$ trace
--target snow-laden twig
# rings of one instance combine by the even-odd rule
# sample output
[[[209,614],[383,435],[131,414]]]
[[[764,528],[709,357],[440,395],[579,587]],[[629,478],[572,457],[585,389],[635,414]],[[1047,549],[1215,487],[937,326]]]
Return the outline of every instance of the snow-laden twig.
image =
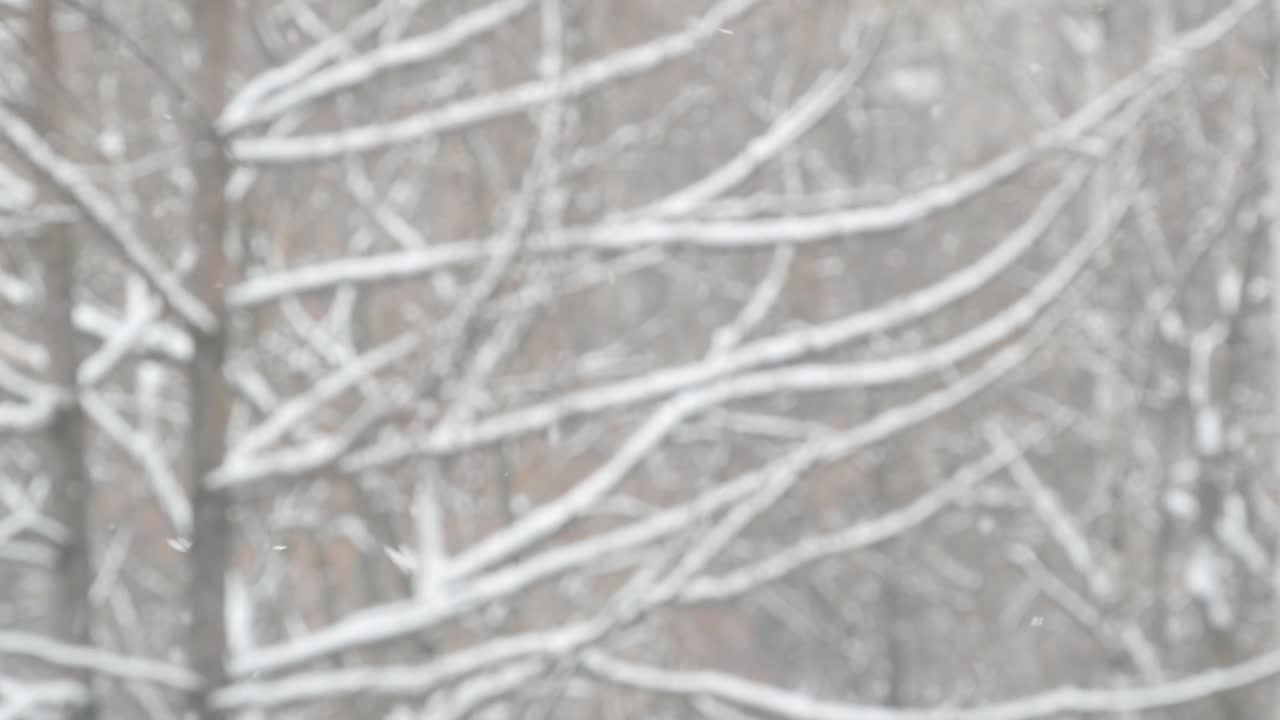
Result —
[[[1078,191],[1089,174],[1081,168],[1069,173],[1042,201],[1030,217],[1004,240],[975,262],[926,287],[898,296],[879,306],[827,322],[750,342],[726,353],[694,363],[664,368],[640,376],[593,388],[571,392],[552,400],[493,415],[478,422],[444,429],[417,443],[378,448],[352,459],[348,469],[365,469],[397,461],[415,453],[448,454],[540,430],[572,417],[631,406],[689,388],[714,382],[739,372],[831,350],[842,345],[919,320],[983,289],[1009,268],[1041,239]]]
[[[1084,597],[1050,570],[1030,548],[1016,543],[1009,551],[1010,560],[1022,568],[1040,592],[1051,599],[1077,622],[1082,628],[1096,636],[1098,641],[1109,651],[1124,651],[1147,682],[1155,682],[1165,679],[1158,651],[1139,625],[1131,619],[1114,619],[1105,615],[1095,602]],[[1105,597],[1096,599],[1106,603]]]
[[[416,532],[417,545],[415,558],[414,583],[416,596],[422,600],[439,593],[449,560],[445,542],[444,521],[440,506],[438,480],[434,477],[423,477],[416,483],[412,516]]]
[[[0,389],[10,394],[30,400],[34,400],[58,395],[58,388],[42,380],[38,380],[23,373],[0,359]]]
[[[973,463],[963,466],[941,485],[921,495],[906,505],[836,531],[802,539],[775,554],[717,576],[696,578],[680,596],[682,603],[699,603],[724,600],[742,595],[762,585],[779,580],[822,559],[873,546],[917,528],[955,503],[975,487],[1007,466],[1009,460],[994,450]],[[1032,446],[1049,436],[1060,423],[1043,421],[1022,432],[1014,442],[1020,447]]]
[[[288,84],[277,83],[273,93],[265,94],[257,87],[252,93],[239,95],[230,103],[217,123],[217,131],[226,134],[234,133],[251,126],[272,120],[299,106],[363,84],[391,71],[429,62],[498,27],[521,13],[531,5],[531,0],[498,0],[463,14],[438,30],[388,44],[380,44],[376,48],[316,70],[305,76],[293,70],[294,79]],[[361,29],[370,22],[362,18]]]
[[[718,356],[739,345],[744,337],[763,320],[781,295],[786,283],[795,253],[794,247],[784,245],[776,248],[768,270],[757,285],[751,297],[731,322],[715,331],[712,335],[709,356]]]
[[[0,559],[25,565],[42,570],[54,570],[57,557],[57,552],[49,543],[18,540],[8,540],[0,545]]]
[[[566,70],[560,78],[532,81],[504,90],[459,101],[443,108],[424,112],[391,122],[353,127],[337,131],[290,137],[243,138],[232,143],[232,153],[240,162],[260,164],[294,163],[326,159],[357,152],[375,150],[474,125],[525,111],[556,98],[579,96],[613,82],[648,72],[695,51],[709,41],[720,36],[719,30],[757,5],[760,0],[722,0],[683,30]]]
[[[512,664],[489,672],[465,682],[455,689],[447,700],[429,716],[433,720],[462,720],[474,717],[477,709],[502,697],[516,692],[543,673],[545,664],[537,661],[529,661]]]
[[[65,392],[41,380],[31,378],[0,359],[0,390],[22,399],[15,402],[0,402],[0,432],[30,432],[43,428],[49,422],[61,404],[70,400]]]
[[[321,406],[339,396],[364,379],[408,355],[419,347],[420,339],[416,333],[405,333],[365,353],[355,360],[339,368],[318,382],[308,391],[280,405],[273,414],[238,439],[220,468],[215,472],[214,476],[234,476],[253,460],[254,455],[263,451]]]
[[[725,380],[701,389],[689,388],[660,408],[606,465],[560,500],[567,504],[583,503],[583,510],[609,490],[674,427],[693,414],[728,401],[783,391],[814,391],[820,389],[867,387],[903,382],[951,367],[1007,338],[1026,327],[1058,297],[1086,265],[1094,252],[1111,237],[1113,227],[1126,208],[1119,206],[1079,244],[1025,296],[969,331],[931,348],[882,360],[846,364],[793,366]],[[432,444],[459,432],[456,426],[440,425],[416,451],[428,454],[442,454],[449,451]],[[218,483],[243,482],[266,477],[266,473],[229,469],[220,473]],[[533,527],[543,515],[539,509],[500,533],[514,536],[518,527]],[[797,351],[817,351],[812,345],[797,347]],[[717,360],[701,365],[714,367]]]
[[[4,268],[0,266],[0,300],[15,306],[24,306],[36,300],[37,293],[33,287],[24,279],[9,273]]]
[[[35,203],[36,197],[35,188],[29,183],[14,172],[8,169],[6,165],[0,162],[0,213],[16,213],[27,210]]]
[[[92,671],[106,677],[149,682],[180,690],[191,690],[200,686],[201,679],[187,668],[162,661],[141,657],[120,655],[100,648],[71,645],[30,633],[0,630],[0,655],[5,655],[35,659],[59,667]]]
[[[618,686],[682,697],[713,697],[741,708],[792,720],[1028,720],[1066,716],[1071,714],[1098,715],[1129,713],[1179,706],[1266,680],[1280,674],[1280,652],[1274,652],[1234,665],[1209,670],[1177,680],[1130,688],[1108,689],[1085,689],[1067,686],[1020,698],[968,707],[945,707],[904,709],[828,701],[724,672],[664,669],[618,659],[599,651],[588,651],[582,658],[584,667],[595,676]]]
[[[183,363],[190,359],[193,348],[191,337],[182,329],[170,323],[158,321],[145,324],[136,338],[137,344],[131,349],[135,352],[154,353],[174,362]],[[86,303],[76,305],[73,314],[73,321],[77,330],[109,344],[122,333],[127,336],[133,333],[131,320],[122,321],[100,308]]]
[[[426,665],[407,667],[371,667],[289,674],[279,680],[239,682],[223,691],[219,701],[225,707],[266,706],[309,701],[355,692],[385,695],[409,695],[425,693],[448,681],[493,664],[526,657],[560,653],[577,648],[600,634],[596,623],[590,622],[493,641],[449,654]],[[842,453],[873,441],[863,432],[832,442],[811,443],[807,452],[794,453],[754,475],[756,491],[751,503],[739,507],[733,522],[717,525],[719,532],[699,543],[700,552],[684,553],[678,566],[664,581],[643,593],[640,609],[662,605],[678,594],[686,581],[749,520],[771,504],[819,455],[831,459],[833,445],[839,445]],[[892,519],[859,527],[869,544],[919,524],[983,477],[993,474],[1004,462],[994,454],[941,489],[947,497],[936,497],[943,492],[933,491],[911,507],[930,501],[922,512],[899,511],[898,515],[919,515],[896,523]],[[1047,422],[1024,434],[1031,443],[1047,434]]]
[[[0,675],[0,720],[24,720],[35,717],[36,709],[51,706],[80,706],[89,700],[88,690],[82,683],[66,680],[42,681],[22,680],[7,676]]]
[[[86,414],[103,433],[139,463],[177,537],[187,538],[191,535],[193,516],[191,505],[186,493],[163,454],[162,448],[145,435],[139,433],[99,395],[93,392],[83,392],[81,396],[81,403]]]
[[[1097,632],[1104,623],[1104,617],[1097,607],[1051,571],[1040,559],[1032,549],[1020,543],[1015,543],[1008,550],[1009,559],[1023,570],[1041,593],[1050,598],[1079,624],[1090,631]],[[1008,450],[1007,445],[1002,444],[1000,452],[1007,456]]]
[[[864,57],[856,58],[838,72],[822,74],[809,90],[790,108],[775,120],[765,132],[749,141],[738,154],[712,172],[692,183],[650,204],[626,213],[627,217],[669,217],[689,214],[708,201],[723,194],[748,178],[759,168],[818,124],[844,98],[871,58],[868,52]]]
[[[110,537],[106,548],[98,562],[94,579],[90,587],[88,600],[95,607],[103,605],[117,589],[117,583],[125,566],[136,530],[131,527],[125,527]]]
[[[490,573],[453,583],[436,601],[395,603],[368,609],[307,635],[262,648],[230,662],[230,672],[235,676],[274,671],[338,652],[419,632],[494,599],[527,587],[531,576],[546,577],[568,568],[567,560],[600,557],[609,547],[597,537],[572,548],[573,558],[555,554],[553,550]],[[778,461],[800,473],[810,465],[834,460],[946,413],[1021,366],[1028,356],[1028,347],[1013,345],[998,352],[980,368],[919,399],[889,409],[863,423],[835,435],[814,440]],[[538,521],[512,534],[491,536],[490,544],[480,544],[484,554],[472,555],[461,568],[461,553],[450,566],[453,580],[502,559],[550,529],[562,526],[566,518],[546,512]],[[767,469],[751,473],[719,490],[730,491],[715,497],[721,503],[750,495],[766,475]],[[669,527],[700,516],[691,511],[660,518]],[[624,529],[623,533],[646,540],[654,528],[650,525]],[[581,507],[581,499],[560,505],[561,513],[570,514]],[[547,557],[554,557],[558,564],[548,567]],[[614,541],[629,539],[624,535],[613,537]]]
[[[530,658],[543,658],[568,651],[599,635],[598,623],[580,622],[573,624],[498,638],[470,647],[446,653],[425,663],[399,666],[369,666],[296,672],[277,679],[240,681],[218,690],[213,698],[216,706],[228,710],[249,707],[267,708],[286,704],[312,701],[355,693],[389,696],[411,696],[425,694],[471,674],[515,660]]]
[[[22,403],[0,402],[0,432],[28,433],[44,428],[52,419],[54,413],[59,405],[51,396],[42,398]]]
[[[1033,510],[1079,575],[1087,583],[1093,596],[1101,601],[1111,597],[1113,590],[1112,580],[1095,559],[1087,537],[1063,505],[1060,498],[1041,478],[1009,435],[998,423],[992,422],[985,429],[988,441],[1004,456],[1014,480],[1030,499]]]
[[[356,627],[354,633],[337,633],[348,637],[364,632],[381,632],[378,627],[387,627],[377,616],[388,615],[395,622],[412,622],[420,629],[432,627],[486,603],[509,597],[535,585],[568,572],[603,562],[612,557],[646,547],[710,517],[716,512],[753,492],[759,481],[757,474],[752,473],[711,488],[690,501],[618,529],[548,549],[523,560],[450,589],[447,597],[435,597],[415,610],[413,603],[387,605],[357,614],[343,621]],[[239,676],[276,668],[277,658],[259,658],[255,652],[238,657],[232,664],[232,673]]]
[[[392,413],[398,406],[378,401],[369,401],[349,417],[336,432],[318,435],[301,443],[273,450],[265,450],[244,458],[238,458],[215,471],[205,480],[209,488],[225,489],[243,486],[268,479],[292,479],[319,472],[338,463],[359,442],[391,418]]]
[[[272,67],[250,79],[225,106],[217,122],[217,129],[224,133],[241,124],[243,118],[254,110],[264,99],[281,90],[301,82],[311,74],[322,68],[348,49],[356,42],[375,31],[386,21],[389,9],[400,0],[385,0],[359,16],[343,31],[336,33],[313,46],[285,64]]]
[[[1100,224],[1024,297],[978,326],[949,341],[918,352],[861,363],[790,366],[734,377],[708,387],[687,390],[661,405],[641,427],[631,434],[609,461],[562,496],[539,507],[457,556],[450,569],[460,577],[490,566],[556,532],[615,488],[641,459],[661,443],[672,429],[694,414],[727,402],[782,392],[807,392],[877,386],[904,382],[950,368],[1008,338],[1031,323],[1068,286],[1098,248],[1111,237],[1115,216],[1107,223]]]
[[[1096,99],[1058,126],[1043,133],[1035,144],[1020,146],[968,172],[882,204],[770,219],[683,221],[615,221],[596,226],[567,228],[550,236],[535,233],[524,242],[524,247],[532,253],[558,253],[587,249],[616,251],[674,244],[728,249],[815,242],[892,231],[927,219],[934,214],[959,205],[1022,170],[1043,151],[1070,144],[1108,118],[1116,108],[1148,88],[1145,84]],[[344,258],[250,278],[230,288],[227,301],[233,306],[253,307],[289,294],[321,290],[348,283],[368,283],[408,279],[453,266],[478,262],[490,256],[492,240],[459,240],[423,248],[356,258]]]
[[[83,360],[77,370],[77,382],[83,388],[93,388],[101,383],[119,363],[139,346],[139,341],[160,317],[164,306],[144,297],[139,307],[132,308],[130,316],[112,334],[108,335],[105,342],[89,356]]]
[[[29,125],[17,115],[0,105],[0,134],[36,169],[70,198],[93,224],[116,248],[132,267],[139,271],[172,310],[188,324],[204,332],[215,330],[217,322],[211,311],[183,286],[176,276],[166,267],[108,198],[83,171],[62,157]]]
[[[1122,113],[1111,133],[1120,137],[1139,122],[1153,97],[1171,91],[1173,84],[1168,72],[1186,56],[1181,43],[1160,55],[1158,59],[1089,102],[1058,125],[1038,133],[1029,143],[1016,147],[964,174],[878,206],[848,209],[810,215],[748,220],[650,220],[606,222],[602,225],[565,231],[563,243],[569,249],[615,250],[654,246],[686,246],[716,249],[744,249],[786,244],[803,244],[879,234],[920,223],[938,213],[959,206],[1018,174],[1047,152],[1070,148],[1088,139],[1101,147],[1103,158],[1113,142],[1088,135],[1098,130],[1128,104],[1129,111]],[[535,239],[530,246],[534,249],[556,250],[553,244]]]
[[[434,245],[418,250],[377,254],[363,257],[350,257],[277,272],[263,273],[241,281],[229,289],[226,299],[231,306],[248,308],[267,303],[286,295],[329,289],[344,284],[363,284],[391,282],[419,277],[439,269],[478,262],[486,258],[490,254],[483,243],[466,241]]]

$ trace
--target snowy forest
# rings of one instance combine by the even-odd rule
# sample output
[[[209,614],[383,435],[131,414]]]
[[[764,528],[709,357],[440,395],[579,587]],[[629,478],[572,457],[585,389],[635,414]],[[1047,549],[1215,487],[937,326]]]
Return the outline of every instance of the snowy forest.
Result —
[[[882,720],[1263,720],[1280,717],[1280,291],[1280,0],[0,0],[0,718],[7,720],[529,719]]]

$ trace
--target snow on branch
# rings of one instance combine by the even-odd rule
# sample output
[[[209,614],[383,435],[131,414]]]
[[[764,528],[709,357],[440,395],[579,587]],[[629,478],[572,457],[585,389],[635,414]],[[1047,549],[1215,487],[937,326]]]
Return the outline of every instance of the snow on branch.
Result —
[[[51,706],[82,706],[88,699],[88,692],[86,687],[80,683],[67,680],[43,681],[32,681],[0,675],[0,720],[20,720],[36,717],[36,709]]]
[[[534,520],[512,526],[454,558],[447,590],[424,602],[397,602],[369,608],[309,634],[261,648],[233,660],[229,668],[234,676],[275,671],[339,652],[420,632],[491,600],[524,587],[532,565],[546,562],[546,556],[536,555],[485,575],[469,576],[520,551],[570,521],[613,485],[619,456],[598,471],[594,480],[585,480],[586,491],[574,491],[542,506]],[[1021,366],[1030,355],[1030,346],[1016,343],[999,351],[978,369],[914,401],[890,408],[865,422],[833,436],[813,440],[777,461],[778,466],[748,473],[740,484],[731,483],[732,498],[746,498],[781,466],[798,473],[817,463],[827,462],[879,442],[952,410]],[[599,539],[591,538],[588,547],[573,547],[573,553],[594,553]],[[665,414],[652,424],[659,428],[668,422]],[[654,431],[642,429],[634,437],[644,438]],[[668,516],[662,519],[669,524],[676,518]]]
[[[0,433],[9,432],[27,433],[44,428],[51,421],[59,403],[51,396],[45,396],[24,403],[0,402]]]
[[[1106,715],[1129,713],[1180,706],[1272,678],[1280,673],[1280,650],[1235,665],[1209,670],[1174,681],[1130,688],[1094,689],[1064,687],[1016,699],[969,707],[903,709],[819,700],[814,697],[724,672],[664,669],[618,659],[599,651],[588,651],[581,660],[586,671],[617,686],[682,697],[712,697],[741,708],[791,720],[1024,720],[1061,717],[1067,714]]]
[[[61,156],[33,129],[17,115],[0,104],[0,134],[37,170],[69,197],[93,224],[165,300],[168,306],[187,323],[206,333],[215,329],[217,322],[212,312],[183,286],[178,279],[150,250],[143,239],[137,235],[127,220],[85,173]]]
[[[93,671],[107,677],[152,683],[179,690],[193,690],[201,684],[200,678],[186,668],[150,658],[122,655],[99,648],[71,645],[30,633],[0,630],[0,655],[5,655],[35,659],[56,666],[72,669]]]
[[[36,198],[35,189],[24,179],[0,163],[0,213],[16,213],[27,210],[35,203]]]
[[[239,473],[255,474],[251,468],[254,456],[267,448],[319,407],[337,397],[371,375],[408,355],[420,346],[420,338],[414,333],[406,333],[362,355],[354,361],[342,366],[304,393],[279,406],[270,416],[239,438],[221,467],[214,473],[214,483],[228,484]]]
[[[214,702],[218,707],[228,710],[247,708],[267,708],[292,703],[306,702],[358,693],[374,695],[408,697],[423,695],[469,675],[516,660],[561,654],[581,645],[599,635],[599,625],[593,621],[573,624],[498,638],[469,647],[444,654],[427,662],[415,665],[354,667],[337,669],[296,672],[277,679],[245,681],[231,684],[215,693]]]
[[[928,316],[983,289],[1009,268],[1041,239],[1079,191],[1089,174],[1079,168],[1069,172],[1043,199],[1026,221],[981,258],[929,286],[897,296],[878,306],[820,324],[763,338],[698,362],[656,370],[645,375],[563,395],[556,399],[493,415],[475,423],[444,428],[409,448],[396,444],[353,457],[346,469],[365,469],[397,461],[412,453],[449,454],[547,428],[567,418],[631,406],[682,390],[717,381],[736,373],[820,353]]]
[[[1008,459],[995,450],[972,463],[965,465],[939,486],[921,495],[906,505],[830,533],[806,538],[769,557],[758,560],[719,576],[697,578],[680,595],[681,603],[701,603],[724,600],[741,595],[767,583],[775,582],[800,569],[825,558],[873,546],[917,528],[961,499],[977,485],[993,476],[1008,465]],[[1020,448],[1030,447],[1050,436],[1059,422],[1041,421],[1022,432],[1014,442]]]
[[[242,281],[229,289],[227,300],[230,306],[247,308],[267,303],[289,295],[313,291],[325,290],[345,284],[368,284],[410,279],[453,266],[474,263],[486,258],[488,254],[484,243],[471,241],[437,244],[423,249],[356,257],[348,257],[287,270],[260,274]]]
[[[870,60],[870,53],[856,59],[835,73],[824,73],[796,103],[775,120],[765,132],[748,142],[739,153],[711,173],[649,205],[625,214],[632,217],[665,217],[686,215],[708,201],[717,197],[745,180],[760,167],[809,131],[831,112],[847,94]]]
[[[1003,427],[994,422],[987,425],[986,432],[989,441],[1004,456],[1014,480],[1029,497],[1034,512],[1047,529],[1080,577],[1088,583],[1091,594],[1100,601],[1111,597],[1113,590],[1111,579],[1095,559],[1087,537],[1065,507],[1055,491],[1045,483]]]
[[[1127,209],[1127,200],[1111,209],[1077,246],[1025,296],[978,326],[946,342],[918,352],[864,363],[794,366],[737,377],[701,390],[686,391],[661,406],[639,430],[632,434],[610,461],[559,499],[542,506],[459,556],[450,568],[464,575],[493,563],[557,530],[616,486],[634,466],[664,438],[669,430],[691,415],[728,401],[787,391],[810,391],[873,386],[903,382],[954,366],[1008,338],[1034,321],[1086,266],[1093,254],[1109,239]]]
[[[719,36],[720,28],[749,11],[760,0],[723,0],[683,30],[569,69],[559,77],[528,82],[505,90],[460,101],[441,109],[428,111],[387,123],[358,126],[337,131],[290,137],[243,138],[232,142],[232,154],[240,162],[254,164],[282,164],[330,159],[354,152],[366,152],[413,141],[444,132],[476,125],[494,119],[515,114],[554,99],[579,96],[612,82],[640,75],[693,52],[710,40]]]
[[[317,70],[302,78],[296,71],[280,73],[281,77],[292,76],[292,82],[285,84],[272,83],[278,92],[264,95],[262,88],[268,83],[251,84],[229,103],[217,124],[217,130],[224,134],[235,133],[250,126],[270,121],[299,106],[366,83],[390,71],[428,62],[444,55],[476,37],[493,30],[531,6],[531,0],[500,0],[465,13],[437,31],[384,45]]]
[[[559,498],[542,505],[458,555],[449,567],[452,580],[464,577],[501,562],[556,532],[590,508],[610,492],[681,423],[695,414],[728,402],[785,392],[809,392],[866,387],[905,381],[947,368],[989,346],[985,343],[970,343],[967,334],[955,342],[949,342],[919,353],[863,363],[791,366],[735,377],[713,385],[683,392],[657,408],[606,463]],[[1029,320],[1035,316],[1016,304],[1010,317]],[[1019,326],[1000,317],[1010,334]]]
[[[120,447],[140,465],[175,533],[181,538],[190,538],[193,523],[193,513],[190,502],[182,485],[170,466],[161,448],[135,429],[107,402],[98,394],[92,391],[81,394],[81,403],[87,415],[104,434]]]
[[[216,127],[222,132],[228,132],[263,99],[291,85],[298,83],[349,49],[356,42],[377,30],[386,20],[390,7],[399,0],[385,0],[358,17],[344,30],[334,34],[303,52],[292,60],[282,65],[275,66],[255,76],[244,84],[223,110]]]
[[[724,249],[742,249],[786,243],[795,244],[841,239],[901,229],[970,200],[1020,172],[1044,153],[1074,146],[1127,103],[1149,91],[1154,81],[1163,76],[1181,55],[1168,52],[1089,102],[1056,126],[1039,133],[1029,144],[1014,148],[988,162],[952,178],[882,204],[773,219],[704,221],[619,220],[595,226],[568,228],[549,236],[535,232],[525,242],[525,250],[536,253],[563,253],[578,250],[627,250],[675,244]],[[322,290],[349,283],[373,283],[409,279],[454,266],[480,262],[491,254],[491,240],[461,240],[414,250],[327,261],[300,268],[258,275],[231,287],[227,300],[231,306],[250,307],[270,302],[290,294]],[[1198,47],[1186,42],[1178,47]]]

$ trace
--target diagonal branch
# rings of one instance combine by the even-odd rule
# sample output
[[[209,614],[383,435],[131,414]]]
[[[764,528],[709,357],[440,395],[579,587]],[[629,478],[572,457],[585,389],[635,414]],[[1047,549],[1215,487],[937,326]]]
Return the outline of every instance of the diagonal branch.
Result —
[[[296,78],[292,84],[280,86],[277,94],[262,96],[261,85],[255,85],[253,94],[243,92],[230,102],[217,124],[219,133],[230,134],[261,123],[268,122],[299,106],[366,83],[390,71],[428,62],[440,57],[482,34],[491,31],[520,13],[531,4],[531,0],[498,0],[491,4],[471,11],[457,18],[441,29],[377,48],[316,71],[305,78]]]
[[[188,324],[205,333],[215,331],[217,323],[211,311],[188,291],[136,233],[125,218],[86,174],[57,153],[36,131],[16,114],[0,104],[0,135],[39,172],[68,196],[103,235],[164,299],[167,305]]]
[[[718,4],[686,29],[570,69],[562,77],[533,81],[495,93],[463,100],[441,109],[428,111],[388,123],[353,127],[337,131],[284,138],[268,137],[236,140],[232,146],[233,155],[241,162],[259,164],[284,164],[329,159],[355,152],[365,152],[414,141],[429,136],[516,114],[557,98],[579,96],[615,81],[637,76],[691,53],[718,35],[720,29],[758,4],[758,0],[721,0]]]

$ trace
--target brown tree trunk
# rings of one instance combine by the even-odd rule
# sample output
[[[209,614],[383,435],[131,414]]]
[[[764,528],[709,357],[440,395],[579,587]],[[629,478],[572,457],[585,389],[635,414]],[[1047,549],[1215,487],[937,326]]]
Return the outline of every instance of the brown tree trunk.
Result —
[[[77,376],[80,360],[72,319],[76,269],[75,237],[71,224],[49,223],[36,245],[42,268],[45,291],[42,322],[49,362],[49,380],[62,395],[45,436],[43,464],[51,479],[50,515],[66,529],[66,536],[57,553],[56,590],[51,636],[69,644],[84,646],[92,645],[89,591],[93,579],[89,546],[91,480],[85,460],[85,421],[78,394]],[[53,0],[38,0],[31,5],[30,43],[41,74],[33,84],[37,123],[56,141],[61,119],[58,99],[63,93],[58,80],[59,58],[56,32],[53,21]],[[98,716],[92,693],[93,674],[88,671],[77,671],[77,679],[90,690],[90,700],[71,716],[78,720],[91,720]],[[62,202],[62,194],[52,182],[44,182],[46,199]]]
[[[200,106],[188,113],[190,154],[196,185],[192,232],[199,251],[191,285],[200,299],[214,314],[218,322],[210,333],[191,328],[195,349],[188,370],[190,414],[189,439],[189,481],[191,486],[194,524],[190,555],[189,601],[192,613],[188,650],[193,669],[205,679],[204,688],[193,696],[191,709],[199,720],[214,720],[222,716],[209,705],[210,693],[226,682],[225,578],[231,547],[230,501],[225,492],[209,489],[204,481],[223,459],[231,394],[222,374],[227,342],[226,312],[223,294],[233,275],[224,245],[227,216],[225,188],[230,167],[223,146],[212,129],[213,116],[225,103],[226,77],[230,60],[231,0],[192,0],[195,40],[201,52],[196,84]]]

